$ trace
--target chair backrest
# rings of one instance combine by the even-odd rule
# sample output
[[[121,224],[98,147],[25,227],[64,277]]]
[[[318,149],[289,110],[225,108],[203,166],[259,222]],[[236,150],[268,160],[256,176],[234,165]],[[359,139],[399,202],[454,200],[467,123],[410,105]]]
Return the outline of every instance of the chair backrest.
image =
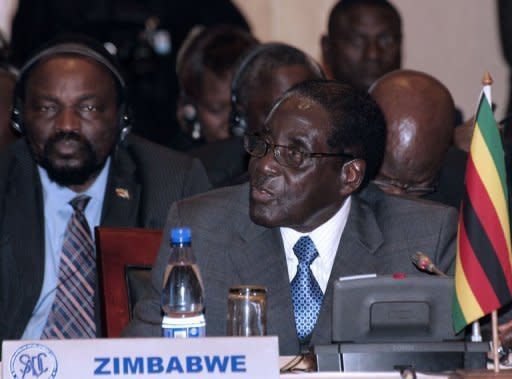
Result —
[[[121,332],[131,319],[133,307],[143,292],[145,287],[150,284],[150,269],[156,257],[162,238],[162,231],[136,228],[121,228],[97,227],[95,231],[97,260],[103,334],[106,337],[119,337]]]

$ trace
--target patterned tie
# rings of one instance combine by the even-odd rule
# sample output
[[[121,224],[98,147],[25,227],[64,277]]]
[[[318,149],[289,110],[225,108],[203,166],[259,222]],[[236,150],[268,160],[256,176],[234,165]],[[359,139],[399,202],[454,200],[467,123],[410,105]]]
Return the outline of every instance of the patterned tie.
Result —
[[[304,342],[311,333],[316,323],[317,318],[323,299],[323,294],[310,268],[311,263],[318,257],[318,253],[312,240],[307,236],[303,236],[297,242],[293,248],[293,250],[298,259],[298,263],[297,272],[291,283],[291,288],[297,332],[300,341]]]
[[[94,296],[96,275],[94,249],[93,242],[89,226],[83,213],[91,197],[84,195],[80,195],[71,200],[69,204],[73,207],[74,212],[69,221],[65,233],[62,248],[57,289],[54,302],[41,337],[42,339],[91,338],[95,338]]]

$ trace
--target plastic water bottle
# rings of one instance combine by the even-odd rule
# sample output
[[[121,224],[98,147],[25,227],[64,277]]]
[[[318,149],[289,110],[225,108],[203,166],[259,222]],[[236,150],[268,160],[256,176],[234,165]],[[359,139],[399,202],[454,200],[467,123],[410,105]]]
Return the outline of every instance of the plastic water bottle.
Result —
[[[164,276],[162,299],[163,318],[162,323],[162,336],[172,338],[188,338],[205,336],[205,323],[202,279],[191,246],[191,233],[189,228],[174,228],[171,232],[171,253]]]

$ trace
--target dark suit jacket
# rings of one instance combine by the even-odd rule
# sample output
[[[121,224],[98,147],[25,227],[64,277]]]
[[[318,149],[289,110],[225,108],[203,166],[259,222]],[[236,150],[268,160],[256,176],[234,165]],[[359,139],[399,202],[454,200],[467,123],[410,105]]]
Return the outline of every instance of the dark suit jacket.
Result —
[[[270,229],[254,224],[249,217],[249,193],[248,184],[239,186],[227,187],[175,203],[171,208],[165,230],[178,226],[190,226],[192,230],[192,244],[204,282],[207,326],[207,335],[224,335],[226,326],[227,296],[229,287],[238,284],[257,284],[268,288],[268,305],[267,330],[269,335],[278,335],[281,355],[298,354],[300,349],[295,327],[287,266],[279,228]],[[331,308],[333,281],[342,276],[369,273],[417,272],[410,262],[409,256],[418,250],[428,253],[442,270],[450,271],[454,261],[456,226],[456,213],[453,208],[438,204],[389,196],[372,186],[359,195],[354,195],[347,223],[343,233],[327,287],[324,300],[312,338],[311,344],[325,344],[331,342]],[[160,336],[161,313],[160,308],[160,294],[164,271],[169,255],[168,242],[164,239],[152,275],[152,288],[147,297],[137,304],[133,321],[123,333],[128,336]]]
[[[238,137],[230,137],[232,138],[205,144],[197,148],[187,151],[188,155],[200,159],[205,168],[211,184],[216,188],[232,184],[232,182],[246,171],[249,159],[249,155],[246,152],[243,145],[243,139]]]
[[[438,202],[452,206],[458,209],[463,196],[465,187],[464,183],[467,160],[467,153],[454,146],[450,146],[445,155],[439,174],[436,191],[421,197],[425,199]]]
[[[29,320],[40,293],[44,271],[44,217],[41,185],[37,169],[28,149],[26,142],[22,139],[0,155],[0,340],[20,338]],[[113,158],[107,184],[102,214],[101,225],[108,226],[158,228],[162,228],[168,208],[172,202],[208,189],[209,185],[204,170],[198,161],[136,137],[129,137],[126,146],[118,148]],[[126,189],[130,195],[129,199],[118,196],[115,190],[119,188]]]

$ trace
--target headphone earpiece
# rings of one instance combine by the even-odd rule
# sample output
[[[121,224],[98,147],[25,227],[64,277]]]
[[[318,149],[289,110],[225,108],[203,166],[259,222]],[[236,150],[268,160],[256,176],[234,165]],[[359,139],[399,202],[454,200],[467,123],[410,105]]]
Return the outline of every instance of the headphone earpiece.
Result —
[[[258,46],[249,52],[242,60],[233,76],[231,84],[231,108],[229,120],[230,124],[230,131],[233,136],[242,137],[245,133],[247,131],[248,125],[246,118],[241,113],[238,106],[238,83],[240,79],[253,59],[263,51],[268,49],[268,44]]]
[[[23,133],[23,131],[22,124],[23,126],[22,119],[21,102],[19,99],[15,99],[12,109],[11,114],[11,125],[13,129],[17,132],[21,134]]]
[[[119,136],[119,143],[123,143],[128,135],[131,131],[132,127],[132,116],[130,112],[130,108],[125,105],[126,104],[122,104],[119,108],[120,117],[119,124],[120,129]]]
[[[242,115],[239,109],[237,102],[237,98],[235,93],[233,93],[231,99],[231,108],[230,119],[231,135],[239,137],[243,137],[248,128],[247,120],[244,115]]]
[[[197,109],[195,105],[187,102],[183,107],[183,121],[186,125],[186,129],[190,132],[191,137],[195,140],[199,140],[201,137],[201,127],[200,123],[198,119],[198,113]]]

